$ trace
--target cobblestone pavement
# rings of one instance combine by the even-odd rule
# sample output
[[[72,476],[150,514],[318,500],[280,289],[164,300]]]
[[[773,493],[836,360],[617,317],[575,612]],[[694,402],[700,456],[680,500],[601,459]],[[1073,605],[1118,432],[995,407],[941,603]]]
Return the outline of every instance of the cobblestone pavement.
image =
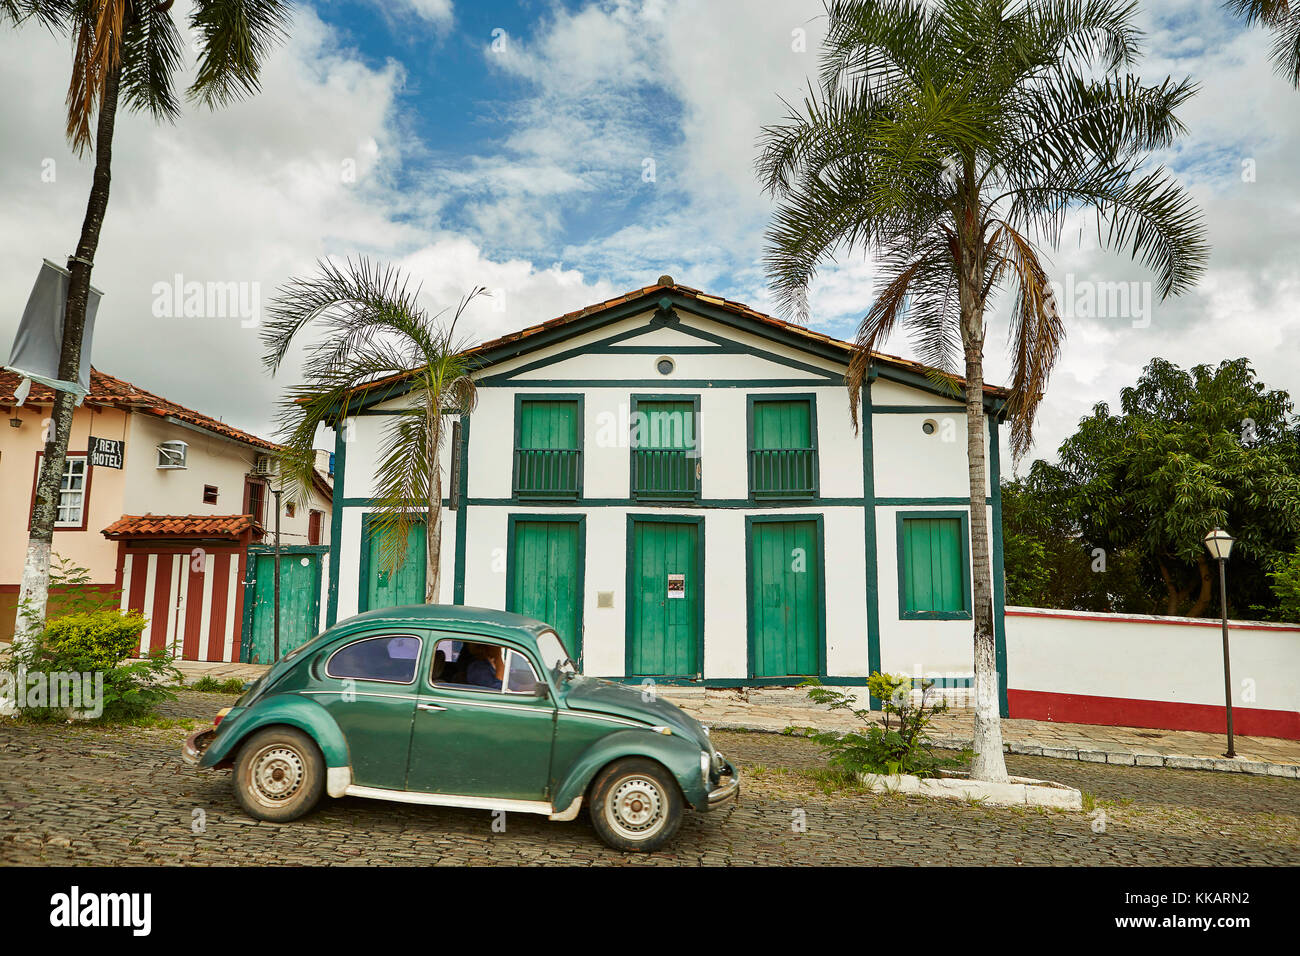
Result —
[[[363,864],[633,864],[637,865],[822,864],[1300,864],[1300,781],[1275,778],[1092,764],[1018,756],[1007,758],[1010,771],[1078,786],[1088,794],[1093,815],[1021,808],[997,810],[953,802],[868,794],[832,783],[815,748],[805,741],[768,734],[717,732],[716,743],[742,769],[743,793],[739,807],[714,815],[689,813],[676,843],[656,855],[621,854],[601,845],[585,820],[559,824],[526,815],[509,815],[505,833],[493,833],[488,812],[400,805],[354,799],[327,802],[305,819],[284,826],[256,822],[241,813],[231,793],[229,773],[191,770],[181,762],[177,748],[188,729],[107,729],[65,725],[39,726],[4,721],[0,723],[0,864]],[[188,691],[165,709],[171,717],[206,721],[229,697]],[[204,824],[196,834],[197,810]]]

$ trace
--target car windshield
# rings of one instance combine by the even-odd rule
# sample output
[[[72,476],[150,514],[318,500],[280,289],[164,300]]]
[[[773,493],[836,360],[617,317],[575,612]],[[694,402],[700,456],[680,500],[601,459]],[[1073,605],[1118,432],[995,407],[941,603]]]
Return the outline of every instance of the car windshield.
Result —
[[[548,631],[540,635],[537,642],[538,650],[543,664],[546,669],[558,677],[568,678],[576,674],[576,669],[558,636],[554,632]]]

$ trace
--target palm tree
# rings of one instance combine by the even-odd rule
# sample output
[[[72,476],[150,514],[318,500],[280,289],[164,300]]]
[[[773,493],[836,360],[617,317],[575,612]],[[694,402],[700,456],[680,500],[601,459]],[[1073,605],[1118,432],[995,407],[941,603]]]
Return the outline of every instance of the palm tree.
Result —
[[[184,44],[170,13],[173,0],[0,0],[0,22],[19,26],[30,21],[68,36],[73,42],[73,62],[67,100],[67,138],[77,155],[95,154],[93,179],[76,252],[68,260],[69,275],[58,378],[69,382],[78,380],[90,279],[109,196],[113,138],[119,100],[132,110],[148,112],[156,121],[173,122],[181,113],[172,78],[183,61]],[[260,65],[288,26],[288,6],[286,0],[196,0],[189,22],[200,43],[197,75],[188,92],[190,98],[213,109],[259,89]],[[15,643],[28,640],[43,624],[48,599],[50,554],[59,493],[75,405],[74,395],[56,390],[50,430],[36,491],[21,587]]]
[[[964,370],[974,600],[975,752],[971,775],[981,780],[1006,780],[998,715],[986,485],[983,395],[986,302],[1001,287],[1011,289],[1011,447],[1018,460],[1030,446],[1035,413],[1065,336],[1040,248],[1057,244],[1066,218],[1078,210],[1096,211],[1100,236],[1153,269],[1161,298],[1189,288],[1209,256],[1199,212],[1173,178],[1161,168],[1143,170],[1147,152],[1168,146],[1184,129],[1173,113],[1195,90],[1187,81],[1148,86],[1125,72],[1138,55],[1141,34],[1130,22],[1136,4],[1125,0],[830,0],[819,84],[782,123],[763,129],[758,167],[762,183],[779,202],[767,234],[766,267],[780,310],[788,316],[807,321],[807,289],[821,263],[838,253],[869,253],[886,282],[860,326],[847,380],[853,421],[874,348],[899,327],[911,331],[921,358],[937,370],[933,377],[956,393]]]
[[[289,280],[271,303],[262,336],[266,349],[264,364],[273,374],[280,368],[295,337],[317,322],[326,334],[306,348],[304,384],[289,389],[281,407],[282,438],[288,450],[281,462],[291,496],[305,501],[310,485],[316,433],[321,425],[339,427],[367,386],[396,377],[409,380],[408,404],[388,419],[375,476],[377,506],[372,525],[381,542],[381,568],[393,573],[405,562],[410,529],[427,515],[425,602],[437,603],[441,547],[442,477],[439,456],[448,433],[443,417],[470,414],[477,401],[476,387],[470,375],[472,366],[455,334],[456,325],[469,303],[486,289],[476,288],[463,298],[448,323],[442,322],[443,312],[430,316],[418,305],[419,289],[410,292],[407,282],[396,270],[361,259],[344,267],[322,260],[319,275]]]
[[[1231,13],[1245,19],[1247,25],[1261,24],[1274,32],[1274,39],[1271,57],[1278,73],[1286,78],[1293,86],[1300,88],[1300,3],[1295,0],[1227,0],[1225,6]]]

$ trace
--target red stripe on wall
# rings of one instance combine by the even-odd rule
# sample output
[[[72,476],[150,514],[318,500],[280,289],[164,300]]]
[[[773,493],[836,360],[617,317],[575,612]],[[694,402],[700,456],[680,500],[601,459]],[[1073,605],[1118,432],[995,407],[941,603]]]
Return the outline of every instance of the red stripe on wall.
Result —
[[[226,627],[226,608],[231,556],[228,552],[214,554],[212,573],[215,577],[213,581],[211,619],[206,661],[223,661],[224,639]]]
[[[1102,621],[1113,623],[1146,625],[1153,624],[1172,626],[1221,628],[1222,624],[1221,620],[1192,620],[1176,618],[1163,618],[1155,616],[1144,616],[1136,618],[1096,613],[1055,613],[1037,610],[1030,611],[1007,608],[1003,614],[1008,617],[1047,618],[1075,621]],[[1286,633],[1300,632],[1300,627],[1287,624],[1253,623],[1234,622],[1229,620],[1229,631],[1252,630],[1262,630]]]
[[[147,610],[144,606],[144,601],[148,576],[148,554],[132,553],[132,561],[131,580],[128,601],[128,608],[147,614]]]
[[[1017,718],[1086,724],[1194,731],[1210,733],[1226,733],[1226,708],[1222,706],[1008,689],[1009,717]],[[1300,712],[1233,706],[1234,732],[1245,736],[1264,736],[1300,740]]]
[[[171,555],[159,554],[156,563],[153,608],[151,619],[151,633],[150,652],[167,648],[167,637],[170,603],[171,568],[172,562]],[[148,556],[144,555],[146,562]],[[147,562],[145,568],[147,574]]]
[[[182,556],[182,569],[188,569],[188,586],[183,636],[182,655],[185,660],[198,660],[200,651],[199,645],[201,635],[206,552],[195,555]],[[197,564],[198,570],[194,569]]]

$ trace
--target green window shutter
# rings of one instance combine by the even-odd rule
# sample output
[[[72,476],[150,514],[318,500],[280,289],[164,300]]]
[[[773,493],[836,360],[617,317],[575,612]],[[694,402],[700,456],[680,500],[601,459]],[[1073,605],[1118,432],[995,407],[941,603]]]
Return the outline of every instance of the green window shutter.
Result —
[[[810,497],[816,492],[816,453],[813,432],[811,403],[807,399],[755,401],[752,406],[750,461],[751,492],[758,497]]]
[[[520,402],[517,422],[518,439],[515,451],[515,490],[519,495],[545,497],[577,497],[580,488],[582,423],[579,403],[572,400],[527,400]]]
[[[529,449],[578,450],[579,423],[576,401],[543,401],[529,400],[521,403],[520,414],[520,449]]]
[[[964,615],[968,611],[963,566],[965,550],[962,538],[962,522],[958,517],[911,518],[902,520],[902,566],[900,570],[904,613],[921,615],[940,614]]]
[[[632,469],[634,494],[641,497],[674,498],[695,498],[699,490],[700,462],[697,454],[696,407],[694,401],[676,401],[636,399],[632,436]]]

